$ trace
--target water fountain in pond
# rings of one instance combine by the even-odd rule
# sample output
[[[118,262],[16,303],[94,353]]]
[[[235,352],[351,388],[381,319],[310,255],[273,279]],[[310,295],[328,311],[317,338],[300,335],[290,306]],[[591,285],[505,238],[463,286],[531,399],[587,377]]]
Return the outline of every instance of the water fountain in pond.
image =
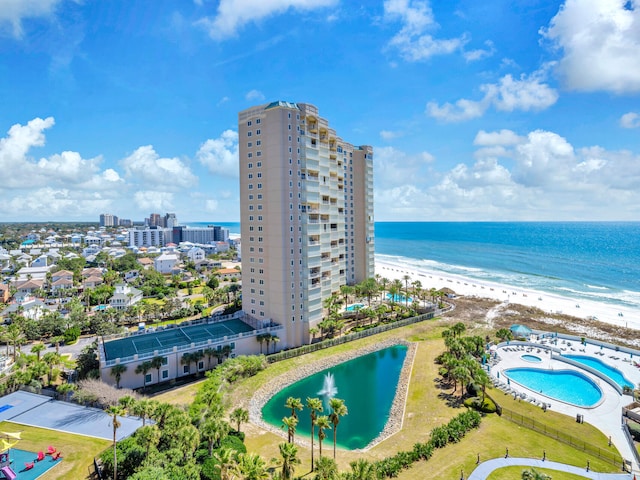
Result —
[[[328,372],[324,378],[323,385],[322,389],[317,394],[327,399],[334,398],[337,393],[337,387],[335,386],[335,382],[332,373]]]

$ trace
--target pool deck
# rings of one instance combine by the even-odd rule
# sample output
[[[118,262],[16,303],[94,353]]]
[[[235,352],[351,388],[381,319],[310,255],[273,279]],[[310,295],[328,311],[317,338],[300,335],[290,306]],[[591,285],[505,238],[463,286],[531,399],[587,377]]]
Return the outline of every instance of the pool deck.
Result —
[[[589,356],[600,360],[608,365],[621,371],[627,379],[637,385],[640,381],[640,368],[634,366],[634,360],[627,354],[589,344],[585,346],[577,342],[566,341],[558,338],[557,345],[548,342],[540,343],[534,334],[531,341],[537,344],[533,346],[514,341],[497,349],[498,361],[490,367],[490,372],[505,394],[514,395],[526,395],[525,401],[541,406],[546,403],[548,408],[570,416],[583,415],[584,421],[596,427],[611,439],[623,458],[632,461],[633,471],[637,473],[640,469],[622,427],[622,407],[634,402],[632,396],[619,394],[612,386],[598,377],[580,368],[551,358],[552,348],[560,350],[553,353]],[[507,382],[504,370],[523,367],[556,370],[570,370],[577,371],[591,379],[602,390],[603,398],[595,407],[589,408],[578,407],[546,396],[542,393],[533,391],[513,381]],[[541,362],[526,361],[520,357],[527,354],[541,357]]]

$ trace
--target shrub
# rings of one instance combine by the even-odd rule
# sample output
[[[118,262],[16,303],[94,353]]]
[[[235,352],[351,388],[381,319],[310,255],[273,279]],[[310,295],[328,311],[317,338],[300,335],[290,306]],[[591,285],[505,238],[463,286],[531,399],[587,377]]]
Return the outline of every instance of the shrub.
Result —
[[[485,397],[484,403],[480,397],[474,397],[465,399],[464,405],[475,410],[485,413],[495,413],[497,409],[496,405],[489,397]]]
[[[246,447],[243,442],[239,437],[232,435],[228,435],[224,438],[223,438],[220,444],[220,448],[225,447],[234,450],[239,453],[246,453],[247,451]]]

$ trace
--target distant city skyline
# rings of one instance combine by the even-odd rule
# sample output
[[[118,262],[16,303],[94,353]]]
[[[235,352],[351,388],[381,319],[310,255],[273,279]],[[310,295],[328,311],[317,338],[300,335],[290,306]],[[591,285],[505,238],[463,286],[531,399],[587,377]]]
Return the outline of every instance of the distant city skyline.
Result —
[[[237,113],[250,106],[279,100],[314,103],[350,143],[373,145],[375,221],[640,220],[640,9],[637,0],[529,0],[514,3],[505,0],[434,2],[423,0],[391,0],[356,4],[342,0],[200,0],[157,3],[152,10],[145,3],[122,1],[31,0],[27,2],[0,2],[0,94],[4,102],[0,113],[0,221],[95,221],[102,212],[140,220],[152,212],[175,212],[181,223],[201,221],[235,222],[240,220]]]

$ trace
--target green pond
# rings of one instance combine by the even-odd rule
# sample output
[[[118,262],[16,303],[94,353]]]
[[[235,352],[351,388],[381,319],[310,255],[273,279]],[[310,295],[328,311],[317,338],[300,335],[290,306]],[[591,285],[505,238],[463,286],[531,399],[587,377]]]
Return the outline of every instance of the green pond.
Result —
[[[274,395],[265,405],[262,410],[263,419],[268,423],[281,429],[283,417],[291,416],[291,410],[284,407],[287,397],[300,398],[306,408],[298,412],[299,421],[295,435],[310,438],[310,411],[306,406],[307,397],[323,398],[324,410],[322,415],[330,415],[329,399],[333,397],[343,399],[348,409],[348,415],[341,418],[337,431],[337,443],[339,447],[351,450],[365,447],[381,433],[388,419],[403,365],[407,352],[407,346],[397,345],[350,360],[307,377],[285,388]],[[323,443],[323,451],[333,449],[333,430],[325,430],[327,436]],[[314,443],[317,445],[317,428]]]

